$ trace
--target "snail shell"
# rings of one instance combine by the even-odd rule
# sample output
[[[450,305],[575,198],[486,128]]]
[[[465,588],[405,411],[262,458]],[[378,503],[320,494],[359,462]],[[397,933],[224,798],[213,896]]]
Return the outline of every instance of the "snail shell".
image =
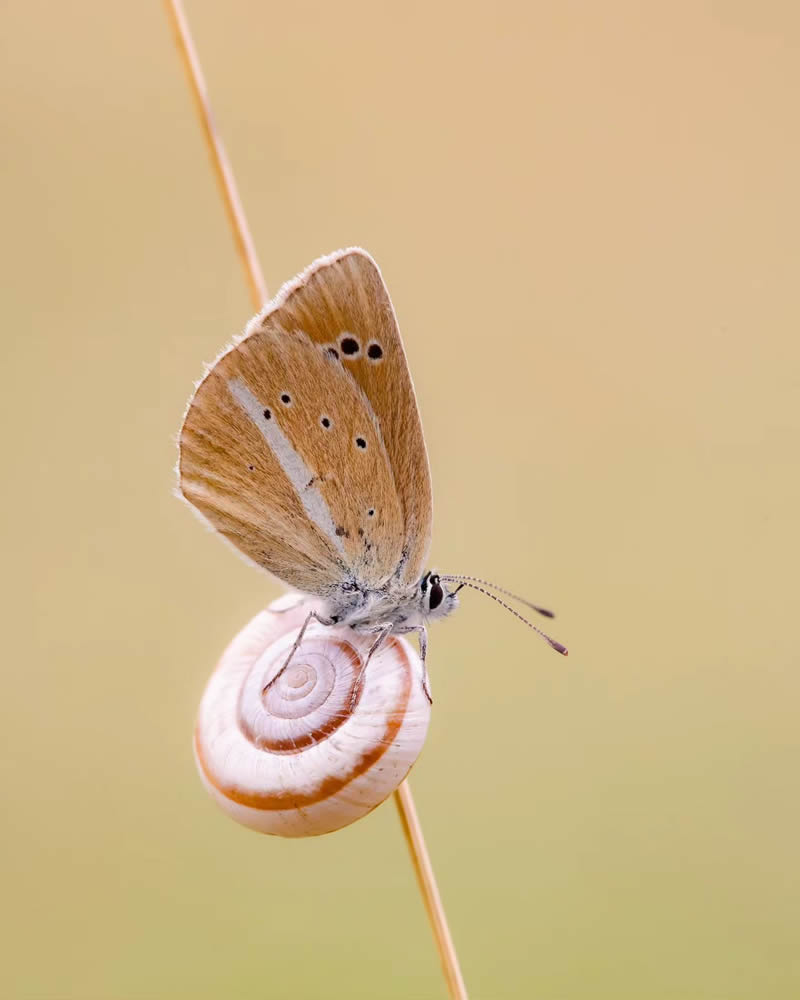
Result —
[[[406,776],[424,745],[430,717],[430,704],[424,690],[422,665],[417,653],[406,640],[391,635],[372,656],[357,691],[356,682],[374,637],[358,634],[348,627],[326,627],[312,621],[288,667],[273,684],[310,609],[320,607],[311,600],[289,594],[256,616],[228,646],[207,686],[200,705],[194,740],[195,757],[203,783],[221,808],[238,822],[262,832],[291,837],[318,835],[339,829],[367,814],[390,794]]]

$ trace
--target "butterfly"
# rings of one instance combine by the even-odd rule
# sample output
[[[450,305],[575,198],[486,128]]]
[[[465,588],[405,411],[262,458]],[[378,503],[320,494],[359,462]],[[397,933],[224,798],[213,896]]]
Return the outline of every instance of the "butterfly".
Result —
[[[179,440],[180,494],[246,558],[299,591],[321,598],[326,612],[310,611],[282,668],[288,666],[312,618],[327,626],[342,625],[375,636],[365,662],[389,635],[418,634],[424,670],[428,623],[451,614],[459,604],[458,593],[465,585],[492,597],[544,637],[559,653],[567,650],[484,587],[507,595],[548,616],[552,613],[477,577],[443,575],[423,569],[431,542],[432,492],[428,460],[415,394],[391,300],[378,267],[370,255],[360,248],[347,248],[321,258],[281,288],[276,297],[250,321],[241,337],[218,357],[197,386],[186,413]]]

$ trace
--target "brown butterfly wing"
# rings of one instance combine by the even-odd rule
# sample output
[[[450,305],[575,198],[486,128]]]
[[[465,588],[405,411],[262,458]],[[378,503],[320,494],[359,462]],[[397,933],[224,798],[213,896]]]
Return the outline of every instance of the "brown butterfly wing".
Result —
[[[190,403],[180,435],[179,477],[181,493],[210,524],[248,558],[299,590],[321,594],[344,576],[336,549],[307,517],[301,499],[252,420],[247,417],[229,389],[226,378],[227,371],[236,372],[236,349],[221,358],[201,383]]]
[[[413,386],[391,300],[377,265],[365,251],[352,247],[319,260],[282,289],[274,302],[252,321],[248,329],[302,330],[312,341],[337,353],[339,363],[365,394],[376,417],[393,474],[402,514],[403,540],[399,579],[406,584],[419,579],[429,549],[432,526],[432,494],[427,454]]]
[[[336,361],[300,331],[256,330],[217,362],[194,396],[182,430],[180,468],[182,493],[206,518],[249,558],[297,588],[322,595],[350,577],[372,587],[382,584],[401,560],[403,519],[390,465],[375,418],[362,391]]]
[[[210,523],[251,560],[302,591],[324,595],[349,577],[376,588],[397,572],[401,583],[417,580],[429,543],[431,498],[428,465],[416,403],[392,306],[376,264],[361,250],[348,250],[322,259],[283,289],[272,303],[249,324],[242,340],[218,359],[192,398],[180,436],[180,481],[182,493]]]

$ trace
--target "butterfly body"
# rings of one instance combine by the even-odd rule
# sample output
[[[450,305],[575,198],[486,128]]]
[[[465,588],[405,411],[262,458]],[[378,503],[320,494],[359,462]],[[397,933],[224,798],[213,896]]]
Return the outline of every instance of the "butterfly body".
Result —
[[[436,595],[436,590],[429,583],[430,578],[439,579],[434,574],[426,573],[418,583],[412,587],[394,584],[391,580],[385,587],[372,590],[359,586],[357,582],[340,588],[340,593],[328,599],[328,615],[337,622],[350,625],[357,630],[369,630],[382,624],[392,624],[394,632],[401,629],[412,630],[426,626],[432,620],[444,617],[452,612],[458,605],[458,598],[454,592],[448,592],[441,584],[442,598],[431,606],[431,594]]]
[[[220,355],[197,386],[186,413],[180,436],[179,474],[181,494],[207,522],[249,560],[297,590],[321,598],[326,610],[310,612],[287,660],[288,665],[311,619],[376,634],[369,656],[389,634],[418,633],[424,664],[428,622],[449,615],[458,605],[457,592],[465,585],[502,602],[473,577],[442,577],[423,570],[431,539],[432,497],[427,455],[413,386],[392,304],[377,265],[365,251],[352,247],[319,259],[292,281],[249,323],[242,336]],[[567,650],[536,629],[560,652]]]
[[[180,432],[180,492],[208,522],[250,560],[298,590],[322,598],[328,611],[324,620],[378,633],[421,631],[429,619],[449,613],[457,604],[454,594],[431,604],[432,589],[421,569],[430,544],[432,503],[428,462],[415,396],[392,304],[376,263],[362,250],[353,247],[320,259],[282,288],[274,300],[250,322],[242,337],[220,356],[197,386]]]

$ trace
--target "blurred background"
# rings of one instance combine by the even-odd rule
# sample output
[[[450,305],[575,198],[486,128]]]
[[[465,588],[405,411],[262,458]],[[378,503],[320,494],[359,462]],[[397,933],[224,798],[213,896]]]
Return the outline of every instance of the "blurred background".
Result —
[[[474,998],[785,998],[800,993],[797,597],[800,409],[799,14],[796,3],[714,3],[270,4],[189,0],[187,10],[271,292],[320,254],[357,242],[377,257],[394,299],[418,393],[435,482],[435,566],[486,576],[558,610],[552,632],[572,650],[564,661],[488,600],[466,593],[460,614],[431,633],[430,665],[436,697],[431,734],[412,781],[467,981]],[[2,4],[3,385],[5,662],[0,703],[3,780],[1,996],[15,998],[442,998],[445,987],[392,804],[343,832],[303,842],[263,837],[236,826],[212,805],[195,774],[190,739],[199,694],[231,635],[280,591],[205,530],[173,496],[176,434],[194,379],[253,312],[169,28],[159,4],[10,2]]]

